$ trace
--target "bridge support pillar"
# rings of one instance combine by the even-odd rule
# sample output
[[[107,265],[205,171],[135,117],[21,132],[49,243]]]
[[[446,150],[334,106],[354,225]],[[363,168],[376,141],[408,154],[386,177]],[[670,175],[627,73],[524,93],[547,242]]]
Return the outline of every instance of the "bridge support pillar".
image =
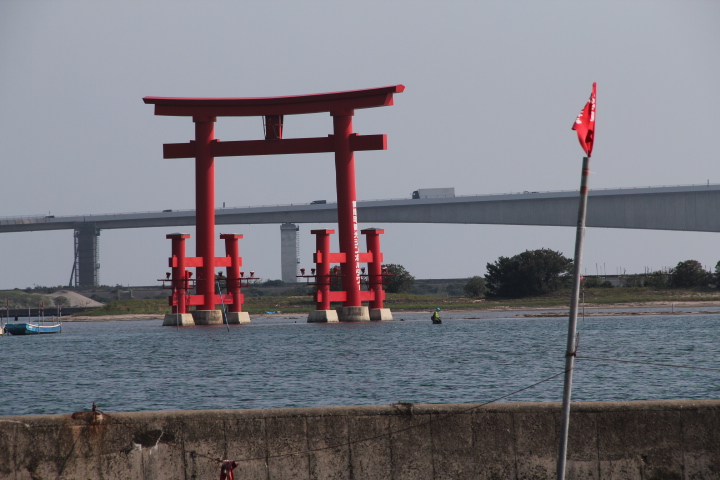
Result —
[[[77,225],[74,230],[75,256],[74,270],[75,282],[75,286],[99,286],[99,261],[98,238],[100,234],[100,230],[94,223]]]
[[[299,259],[298,256],[298,235],[299,227],[292,223],[284,223],[280,225],[281,235],[281,278],[284,283],[296,283],[297,279]]]

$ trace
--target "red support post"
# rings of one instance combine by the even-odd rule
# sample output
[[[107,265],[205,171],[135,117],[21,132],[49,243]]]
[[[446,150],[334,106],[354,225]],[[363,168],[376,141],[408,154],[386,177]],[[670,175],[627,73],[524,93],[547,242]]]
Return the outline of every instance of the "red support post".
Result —
[[[312,230],[310,233],[316,235],[316,252],[315,256],[316,270],[316,286],[317,290],[316,297],[316,310],[330,310],[330,235],[336,232],[333,230],[322,229],[324,230]]]
[[[166,239],[171,239],[172,245],[172,258],[170,259],[171,273],[171,283],[174,300],[172,308],[172,314],[182,314],[187,313],[187,304],[186,299],[187,295],[186,266],[186,247],[185,240],[191,236],[187,234],[176,233],[166,235]]]
[[[350,140],[352,133],[352,118],[355,110],[349,109],[329,112],[333,116],[336,180],[339,241],[340,252],[346,254],[346,260],[342,267],[342,286],[347,296],[343,305],[347,307],[361,307],[360,292],[359,239],[357,220],[355,165],[354,154],[350,146]]]
[[[211,151],[214,140],[214,127],[215,117],[194,116],[193,120],[195,124],[195,146],[196,160],[195,164],[196,182],[196,256],[202,258],[202,266],[197,268],[196,289],[197,294],[205,298],[200,310],[215,310],[215,304],[215,244],[214,229],[215,225],[214,186],[214,158]]]
[[[372,228],[362,230],[362,234],[366,235],[367,247],[368,252],[372,255],[372,260],[368,262],[368,289],[374,292],[374,299],[370,302],[369,309],[382,309],[384,303],[385,293],[382,287],[383,283],[382,267],[383,255],[380,249],[380,235],[385,231],[381,229]]]
[[[223,234],[219,237],[225,240],[225,246],[226,256],[230,258],[230,266],[226,267],[227,294],[232,297],[232,302],[229,306],[229,312],[242,312],[243,296],[241,293],[240,268],[242,265],[242,259],[239,255],[239,239],[243,239],[243,235],[235,234]]]

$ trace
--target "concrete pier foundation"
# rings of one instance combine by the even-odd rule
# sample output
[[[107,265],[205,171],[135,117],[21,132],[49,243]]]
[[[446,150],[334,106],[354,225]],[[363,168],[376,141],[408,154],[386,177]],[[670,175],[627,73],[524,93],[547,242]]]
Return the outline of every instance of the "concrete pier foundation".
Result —
[[[336,323],[339,321],[338,314],[336,310],[314,310],[309,313],[308,319],[308,323]]]
[[[220,325],[224,324],[224,321],[222,311],[218,310],[197,310],[191,313],[194,320],[195,325]]]
[[[180,314],[174,314],[170,313],[165,315],[163,322],[163,326],[194,326],[195,324],[192,314],[188,313]]]
[[[390,308],[377,308],[375,309],[370,309],[369,313],[371,321],[389,321],[394,320]]]
[[[248,312],[226,312],[228,324],[247,324],[252,323]]]
[[[339,309],[338,310],[339,321],[344,322],[349,322],[370,321],[369,307],[365,306],[346,306]]]

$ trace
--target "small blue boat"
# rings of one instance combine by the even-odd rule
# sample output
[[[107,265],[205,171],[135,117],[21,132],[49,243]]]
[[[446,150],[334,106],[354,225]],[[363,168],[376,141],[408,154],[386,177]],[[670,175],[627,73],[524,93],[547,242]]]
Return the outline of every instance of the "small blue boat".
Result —
[[[36,323],[9,323],[4,326],[5,332],[14,335],[30,335],[37,334],[60,333],[61,331],[62,324],[44,325]]]

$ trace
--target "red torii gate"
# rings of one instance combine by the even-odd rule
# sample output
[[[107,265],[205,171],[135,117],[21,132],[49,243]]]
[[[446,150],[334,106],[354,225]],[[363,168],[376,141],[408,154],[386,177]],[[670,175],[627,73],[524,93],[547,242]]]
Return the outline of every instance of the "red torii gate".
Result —
[[[196,255],[200,258],[196,282],[196,294],[205,298],[196,317],[204,317],[203,323],[222,323],[222,316],[209,314],[215,311],[215,297],[214,272],[216,265],[214,246],[215,208],[214,201],[214,158],[224,156],[277,155],[282,154],[334,152],[335,158],[338,220],[340,252],[344,259],[342,282],[345,298],[341,319],[346,321],[369,320],[368,308],[362,306],[363,293],[360,288],[360,258],[357,220],[354,151],[387,150],[387,135],[359,135],[352,132],[352,118],[356,109],[393,105],[393,94],[404,92],[403,84],[371,89],[295,96],[255,98],[187,98],[143,97],[144,103],[155,105],[155,115],[168,116],[190,116],[195,124],[195,140],[188,143],[164,144],[163,158],[195,158],[196,178]],[[214,122],[221,116],[262,116],[265,124],[265,140],[233,141],[222,142],[214,137]],[[284,115],[308,114],[327,112],[333,117],[333,133],[327,137],[282,139]]]

